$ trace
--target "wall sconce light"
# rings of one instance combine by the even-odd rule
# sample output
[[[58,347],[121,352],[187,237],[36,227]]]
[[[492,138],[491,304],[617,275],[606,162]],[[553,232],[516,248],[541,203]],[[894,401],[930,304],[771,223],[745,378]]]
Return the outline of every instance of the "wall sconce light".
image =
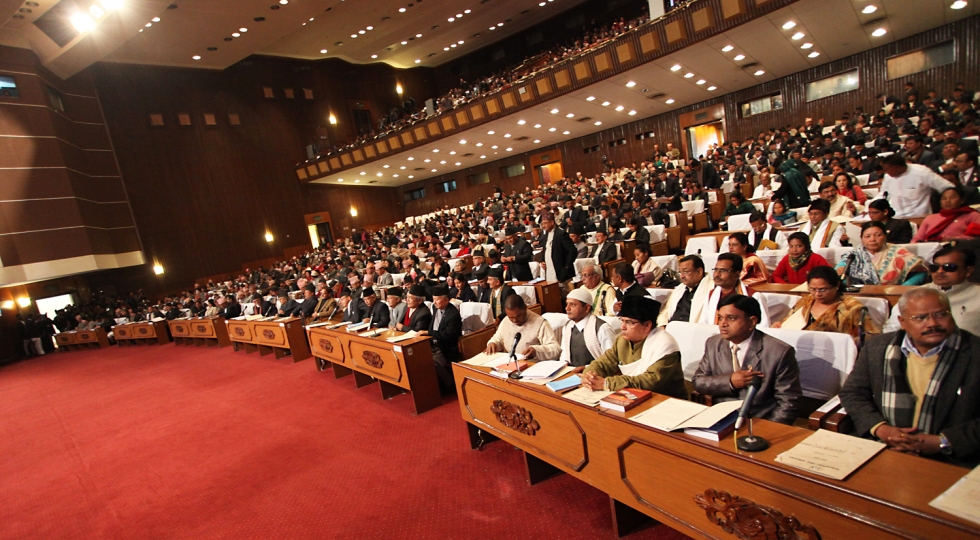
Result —
[[[350,213],[352,217],[356,217],[358,214],[358,212],[356,208],[352,207],[350,209]]]
[[[164,268],[161,264],[156,264],[153,266],[153,270],[156,275],[162,275],[164,272]]]
[[[266,241],[270,243],[273,242],[274,238],[272,234],[268,232],[266,232],[264,237]]]
[[[9,310],[14,308],[15,304],[16,303],[12,300],[7,300],[0,303],[0,309]]]
[[[17,299],[17,304],[22,308],[26,308],[30,307],[31,303],[31,299],[28,297],[22,297]]]
[[[403,88],[400,84],[396,84],[396,92],[399,96],[403,94]]]
[[[336,125],[337,123],[337,118],[332,114],[330,114],[328,120],[330,125]]]

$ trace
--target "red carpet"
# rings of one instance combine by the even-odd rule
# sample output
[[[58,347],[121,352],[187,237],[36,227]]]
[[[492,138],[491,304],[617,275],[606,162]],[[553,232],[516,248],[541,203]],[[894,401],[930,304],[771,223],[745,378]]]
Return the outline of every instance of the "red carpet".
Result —
[[[331,372],[316,372],[312,359],[297,364],[231,351],[169,345],[53,354],[0,369],[0,539],[111,538],[613,538],[606,495],[565,474],[532,487],[527,484],[520,452],[503,442],[491,443],[484,452],[470,450],[456,400],[415,418],[408,395],[381,401],[377,384],[356,390],[351,377],[335,380]],[[636,540],[685,538],[666,526],[655,526],[630,536]]]

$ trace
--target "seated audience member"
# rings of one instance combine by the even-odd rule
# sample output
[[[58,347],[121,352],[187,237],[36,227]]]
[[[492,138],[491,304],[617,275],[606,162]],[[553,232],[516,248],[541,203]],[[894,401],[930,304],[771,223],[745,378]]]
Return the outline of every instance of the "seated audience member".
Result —
[[[431,312],[425,304],[426,289],[422,285],[414,284],[410,288],[405,300],[407,305],[405,312],[398,324],[394,328],[399,331],[406,332],[413,330],[417,332],[429,328],[431,323]]]
[[[733,215],[750,214],[756,211],[755,206],[750,202],[746,200],[744,195],[740,189],[731,192],[729,195],[729,201],[726,206],[723,217],[728,217]]]
[[[392,276],[389,272],[389,261],[380,261],[377,266],[377,277],[375,281],[376,285],[380,287],[389,287],[394,286],[394,281]]]
[[[593,314],[600,316],[611,316],[615,314],[615,305],[618,300],[615,288],[611,285],[603,281],[602,267],[597,264],[590,264],[581,269],[582,284],[581,288],[587,291],[593,298]]]
[[[459,311],[450,301],[448,288],[442,284],[432,288],[431,292],[433,299],[433,311],[431,323],[428,328],[417,332],[421,335],[431,336],[431,350],[442,395],[453,393],[455,389],[455,384],[451,364],[461,359],[458,347],[458,341],[462,334],[462,320]]]
[[[599,229],[595,235],[596,245],[592,247],[589,253],[589,257],[595,258],[600,265],[618,259],[618,247],[615,243],[607,241],[607,235],[605,229]]]
[[[980,214],[974,209],[964,204],[963,187],[959,186],[949,187],[943,191],[940,200],[941,211],[937,214],[932,214],[923,219],[916,234],[912,239],[912,243],[923,242],[944,242],[952,240],[964,240],[980,236]]]
[[[611,279],[612,284],[615,288],[616,292],[617,301],[614,307],[616,313],[620,312],[622,299],[627,296],[648,296],[649,292],[636,281],[633,271],[633,267],[629,263],[621,262],[614,267]]]
[[[705,353],[692,380],[695,391],[704,395],[710,395],[716,403],[744,398],[753,377],[762,377],[762,384],[752,403],[750,416],[791,425],[798,414],[802,394],[798,366],[793,347],[757,329],[761,316],[761,307],[755,299],[740,295],[730,295],[718,303],[718,323],[720,334],[711,336],[705,344]]]
[[[698,322],[707,297],[714,286],[711,277],[706,275],[704,264],[701,258],[695,255],[690,255],[680,258],[679,265],[680,284],[674,288],[659,314],[657,322],[658,326],[665,326],[671,321],[692,322]]]
[[[836,186],[838,196],[849,199],[858,205],[864,206],[867,202],[868,198],[864,193],[860,186],[856,185],[854,177],[847,173],[839,173],[834,178],[834,182]]]
[[[274,316],[277,313],[277,309],[275,305],[263,299],[261,295],[254,297],[252,304],[253,304],[252,314],[264,317]]]
[[[473,290],[469,283],[469,276],[461,273],[456,273],[451,276],[452,280],[452,287],[449,289],[450,297],[461,301],[462,302],[473,302],[477,301],[476,293]]]
[[[742,258],[732,253],[723,253],[719,255],[712,273],[712,278],[715,285],[705,299],[705,303],[701,310],[701,317],[697,322],[704,324],[716,324],[716,313],[720,300],[728,296],[737,294],[751,297],[753,291],[739,280],[742,269]]]
[[[650,242],[650,233],[645,227],[646,223],[644,218],[640,217],[634,217],[628,224],[629,231],[625,235],[624,239],[634,239],[637,246],[644,245],[649,246]]]
[[[797,222],[798,218],[798,214],[794,211],[790,210],[782,199],[774,199],[771,204],[772,208],[772,212],[770,218],[770,224],[783,226],[788,224]]]
[[[821,248],[830,247],[836,235],[836,244],[839,244],[839,239],[842,232],[837,231],[840,228],[843,232],[843,227],[829,219],[830,203],[824,199],[816,199],[809,205],[808,212],[809,221],[800,228],[800,232],[807,234],[810,239],[812,248]]]
[[[485,257],[485,251],[481,248],[473,250],[472,259],[472,273],[475,277],[477,273],[485,272],[489,272],[489,266],[486,262]]]
[[[880,186],[878,198],[887,199],[895,211],[895,216],[899,218],[907,218],[927,215],[931,213],[931,204],[930,199],[933,192],[941,193],[953,184],[942,178],[924,165],[908,164],[900,154],[893,154],[881,159],[881,165],[885,174]]]
[[[477,302],[486,303],[490,303],[492,292],[489,283],[489,272],[487,269],[486,271],[474,272],[473,277],[477,282],[476,299]]]
[[[858,205],[852,200],[839,194],[835,182],[824,182],[820,184],[819,193],[820,198],[827,201],[830,205],[828,212],[830,218],[841,216],[850,218],[864,210],[863,206]]]
[[[957,327],[946,295],[935,289],[920,287],[904,293],[897,306],[902,331],[872,337],[863,348],[839,395],[857,435],[877,438],[895,450],[933,457],[972,468],[980,462],[980,338]]]
[[[354,324],[359,323],[362,319],[361,315],[363,303],[360,298],[354,300],[350,289],[344,288],[341,292],[338,300],[338,304],[343,311],[342,322],[348,322]]]
[[[735,232],[728,236],[728,242],[729,252],[742,257],[742,270],[740,276],[740,280],[748,287],[752,287],[759,284],[769,282],[769,277],[768,270],[764,263],[759,257],[754,254],[754,249],[749,243],[747,235],[743,232]]]
[[[221,316],[220,311],[214,299],[208,299],[206,303],[207,307],[204,316],[210,318]]]
[[[225,296],[225,302],[223,307],[218,314],[225,319],[230,319],[241,316],[241,305],[236,300],[234,296],[229,294]]]
[[[924,286],[944,293],[949,301],[955,323],[960,328],[980,337],[980,285],[968,282],[975,269],[976,255],[974,251],[946,244],[933,257],[933,264],[929,265],[932,282]],[[899,309],[893,309],[889,321],[885,324],[884,332],[898,331],[901,327],[898,319]]]
[[[498,352],[510,353],[517,333],[522,334],[516,349],[517,353],[527,358],[539,361],[557,359],[561,353],[561,349],[550,323],[539,315],[528,310],[524,300],[520,295],[514,294],[507,298],[503,305],[506,315],[499,323],[495,333],[487,345],[486,354],[494,354]]]
[[[867,211],[869,219],[883,224],[885,228],[887,241],[892,244],[906,244],[911,243],[913,235],[911,223],[907,220],[894,218],[895,213],[886,199],[874,199],[868,206]]]
[[[387,290],[386,297],[386,303],[389,309],[389,328],[396,328],[397,324],[403,321],[407,308],[407,304],[401,300],[404,295],[404,289],[400,287],[392,287]]]
[[[565,311],[569,319],[561,329],[559,336],[561,351],[559,359],[576,368],[584,367],[600,356],[612,347],[615,339],[614,331],[606,321],[592,314],[593,308],[593,296],[587,291],[580,287],[570,292],[567,297]]]
[[[826,259],[820,255],[812,252],[808,234],[797,232],[790,235],[789,240],[788,253],[778,264],[772,275],[773,283],[801,284],[806,282],[808,273],[814,268],[824,266],[830,266]]]
[[[577,258],[587,258],[589,250],[587,243],[583,239],[586,234],[585,225],[577,224],[569,228],[569,237],[572,241],[577,253]]]
[[[843,295],[840,287],[841,279],[830,266],[819,266],[810,271],[807,277],[809,295],[803,296],[796,304],[784,320],[773,324],[775,328],[845,333],[851,335],[857,344],[861,340],[861,329],[867,334],[879,334],[881,330],[868,314],[866,307],[853,297]]]
[[[751,230],[748,233],[748,241],[755,251],[764,250],[782,250],[788,248],[788,240],[785,234],[768,223],[765,214],[758,211],[753,211],[749,218]]]
[[[884,227],[878,222],[867,222],[861,226],[861,247],[857,247],[849,254],[841,258],[836,267],[837,272],[852,285],[862,284],[867,285],[918,285],[925,281],[927,268],[925,261],[903,247],[887,243]],[[843,274],[847,268],[848,274]]]
[[[498,323],[505,315],[504,305],[508,297],[516,294],[510,285],[505,284],[503,276],[504,272],[503,267],[491,267],[489,273],[487,280],[490,289],[489,302],[491,306],[491,315]]]
[[[318,298],[312,317],[314,321],[322,319],[330,319],[339,309],[336,300],[332,297],[331,290],[327,287],[323,287],[319,293]]]
[[[649,243],[638,243],[634,250],[634,260],[631,264],[637,282],[644,287],[651,286],[659,280],[663,272],[661,268],[652,258]]]
[[[362,296],[362,300],[367,308],[362,314],[363,322],[370,323],[369,328],[380,328],[384,329],[389,328],[390,318],[390,311],[388,306],[384,303],[380,302],[373,288],[369,287],[365,287]]]
[[[770,173],[768,169],[760,169],[759,185],[754,188],[752,198],[755,199],[771,198],[775,190],[779,189],[781,183],[772,181]]]
[[[583,386],[595,390],[617,390],[628,387],[646,390],[681,399],[687,399],[689,395],[684,379],[680,358],[679,346],[674,339],[665,329],[657,327],[655,321],[660,310],[660,303],[648,296],[627,296],[623,302],[623,308],[620,314],[622,333],[616,339],[612,347],[586,367],[581,377]]]
[[[303,318],[303,319],[311,317],[315,310],[317,300],[315,296],[315,285],[309,284],[304,287],[304,299],[290,314],[290,316]]]

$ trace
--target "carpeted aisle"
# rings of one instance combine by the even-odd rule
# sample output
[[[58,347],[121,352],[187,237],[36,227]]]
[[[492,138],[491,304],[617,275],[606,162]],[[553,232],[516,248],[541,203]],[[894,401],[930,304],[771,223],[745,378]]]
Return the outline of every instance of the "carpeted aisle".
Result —
[[[408,395],[382,402],[377,384],[355,390],[352,378],[335,380],[331,372],[317,373],[311,359],[295,364],[231,351],[166,345],[56,354],[0,368],[0,539],[113,538],[584,538],[612,538],[607,496],[565,474],[532,487],[527,485],[520,452],[503,442],[492,443],[483,453],[470,450],[456,400],[415,418]],[[685,538],[666,526],[656,526],[629,537],[639,540]]]

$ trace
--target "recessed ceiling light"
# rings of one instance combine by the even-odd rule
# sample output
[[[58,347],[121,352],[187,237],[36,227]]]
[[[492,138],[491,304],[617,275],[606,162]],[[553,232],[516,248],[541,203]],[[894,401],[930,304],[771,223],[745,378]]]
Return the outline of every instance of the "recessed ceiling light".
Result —
[[[525,125],[526,123],[526,121],[522,119],[517,122],[518,125]]]
[[[967,2],[964,0],[957,0],[951,5],[951,9],[957,10],[962,9],[967,6]]]
[[[862,13],[866,14],[870,14],[875,12],[878,8],[874,5],[869,5],[864,8],[863,7]]]
[[[326,49],[321,49],[320,52],[321,54],[325,54],[329,51]]]
[[[533,142],[536,144],[540,143],[541,142],[540,139],[535,139]]]
[[[403,7],[398,9],[399,12],[402,13],[406,12],[406,8]]]
[[[196,55],[192,57],[194,61],[195,60],[201,60],[201,56],[197,55]]]
[[[379,56],[376,54],[375,54],[371,55],[372,60],[373,59],[375,59]],[[325,50],[324,52],[326,52]]]
[[[401,170],[405,170],[406,168],[406,166],[400,166],[399,169]]]
[[[538,129],[542,127],[542,125],[540,124],[535,124],[533,127],[536,129]]]
[[[409,179],[413,179],[414,177],[414,175],[409,175],[408,177]]]
[[[355,179],[355,183],[360,183],[360,179]]]
[[[792,21],[785,22],[782,26],[783,29],[788,30],[794,28],[796,25],[796,23]]]
[[[419,33],[418,35],[417,33],[415,37],[417,38],[421,38],[422,36],[423,35]]]
[[[605,107],[610,105],[611,103],[608,101],[604,101],[601,105]]]
[[[672,98],[670,98],[665,101],[666,104],[672,104],[676,101]]]
[[[573,118],[575,116],[574,113],[568,113],[567,115],[566,113],[566,118]]]
[[[745,59],[745,55],[740,54],[734,57],[735,62],[736,61],[740,61]]]
[[[386,164],[382,166],[384,167],[382,168],[388,169],[386,168],[390,168],[390,165]]]
[[[670,70],[676,72],[683,68],[678,64],[676,64],[670,68]]]
[[[444,47],[444,51],[449,51],[450,49],[450,47]]]
[[[706,80],[704,79],[700,79],[695,83],[698,85],[704,85],[706,82]]]
[[[403,41],[402,40],[401,45],[407,45],[408,43],[408,41]],[[351,36],[354,37],[356,37],[356,35]]]
[[[550,127],[552,128],[549,128],[549,132],[554,132],[558,130],[554,127]]]
[[[551,114],[557,114],[559,111],[559,109],[555,108],[550,111]]]
[[[465,139],[461,139],[459,142],[459,144],[463,144],[463,145],[467,144],[467,141]]]
[[[439,153],[440,150],[437,148],[435,149],[433,149],[433,153]]]
[[[876,37],[880,37],[886,34],[888,32],[883,28],[878,28],[872,32],[872,36]]]
[[[367,32],[364,30],[360,30],[359,29],[358,34],[363,35]]]
[[[805,35],[803,32],[796,32],[791,38],[791,39],[796,40],[802,39]]]
[[[709,91],[713,91],[717,89],[717,87],[715,86],[711,86],[707,87],[708,92]]]
[[[494,135],[495,133],[495,131],[491,130],[486,133],[489,135]]]
[[[486,155],[482,155],[481,154],[480,159],[485,159],[486,157]]]
[[[761,69],[760,69],[754,72],[755,77],[756,76],[760,76],[766,73],[765,72],[765,71]]]
[[[445,165],[447,162],[445,160],[441,160],[440,163],[441,164]]]
[[[243,27],[244,28],[240,28],[239,31],[240,32],[244,33],[248,31],[248,29]]]
[[[727,45],[721,49],[724,52],[729,52],[733,50],[735,48],[731,45]]]
[[[379,177],[383,177],[383,173],[379,172],[375,174],[377,175],[375,176]]]
[[[595,96],[589,96],[585,99],[590,102],[595,100],[596,99]]]
[[[449,22],[454,22],[456,18],[450,17],[446,20]]]
[[[498,23],[497,22],[497,27],[501,27],[505,24],[502,22]]]
[[[455,162],[455,166],[460,166],[461,164],[461,162]]]
[[[435,173],[436,171],[437,173],[437,169],[433,168],[432,170],[431,168],[431,172]]]
[[[510,138],[511,136],[512,135],[508,133],[504,135],[504,138]]]
[[[479,142],[474,146],[481,147],[483,146],[483,143],[481,142]]]
[[[150,20],[153,22],[159,22],[161,21],[160,17],[155,17]]]
[[[464,44],[464,40],[459,40],[457,43],[461,45]]]
[[[231,34],[233,38],[234,37],[240,37],[241,34],[236,32]],[[149,22],[148,25],[149,27]]]
[[[410,156],[410,157],[407,158],[407,160],[411,161],[415,159],[415,158]]]
[[[637,113],[638,112],[634,110],[630,110],[628,113],[628,115],[636,115]]]
[[[279,3],[283,5],[287,5],[289,0],[279,0]]]
[[[392,176],[393,178],[397,178],[401,175],[397,174],[393,174]]]
[[[365,174],[366,176],[366,172],[360,172],[360,175],[364,176]]]
[[[628,81],[625,86],[628,88],[631,88],[635,86],[637,84],[633,81]]]
[[[344,180],[340,178],[339,179],[338,177],[337,182],[344,182]]]
[[[597,126],[603,125],[601,121],[597,121],[593,124]]]
[[[511,147],[507,147],[505,150],[508,152],[512,151],[514,149]]]
[[[621,105],[620,105],[615,108],[615,110],[618,112],[624,110],[625,107]]]
[[[815,50],[808,55],[809,58],[815,58],[819,56],[821,54]]]
[[[420,59],[416,59],[415,62],[417,64],[421,62],[421,60]]]
[[[568,130],[564,131],[563,130],[563,135],[569,135],[570,133],[570,131],[566,131]]]
[[[470,14],[471,12],[471,10],[469,9],[467,9],[462,13],[466,14]]]
[[[684,75],[684,78],[690,78],[694,77],[694,74],[690,72],[689,72]]]
[[[497,149],[500,147],[496,145],[492,145],[491,148],[492,149]]]
[[[456,155],[457,152],[455,151],[450,151],[449,154],[452,155]]]
[[[805,49],[803,50],[809,49],[813,47],[813,44],[808,42],[801,45],[801,49]]]

